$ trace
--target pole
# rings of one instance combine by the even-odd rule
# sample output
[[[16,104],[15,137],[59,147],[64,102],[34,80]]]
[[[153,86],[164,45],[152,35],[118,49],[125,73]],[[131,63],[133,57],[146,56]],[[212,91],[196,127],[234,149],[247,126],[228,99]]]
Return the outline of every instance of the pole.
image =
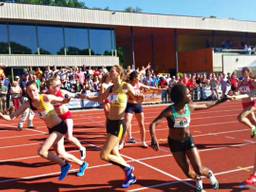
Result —
[[[135,63],[135,49],[134,34],[133,27],[130,28],[131,34],[131,40],[132,54],[132,69],[134,69],[134,71],[136,66]]]

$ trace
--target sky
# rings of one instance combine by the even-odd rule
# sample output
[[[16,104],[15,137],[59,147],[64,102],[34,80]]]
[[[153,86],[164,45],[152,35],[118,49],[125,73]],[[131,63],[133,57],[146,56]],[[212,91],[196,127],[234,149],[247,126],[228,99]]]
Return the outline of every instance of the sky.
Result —
[[[256,21],[256,10],[255,12],[256,4],[256,0],[80,0],[86,3],[85,5],[90,8],[104,8],[109,7],[110,10],[123,10],[128,7],[139,7],[143,12],[147,13],[168,14],[175,15],[198,16],[208,17],[211,16],[215,16],[218,18],[222,18],[229,19],[227,18],[242,20]]]

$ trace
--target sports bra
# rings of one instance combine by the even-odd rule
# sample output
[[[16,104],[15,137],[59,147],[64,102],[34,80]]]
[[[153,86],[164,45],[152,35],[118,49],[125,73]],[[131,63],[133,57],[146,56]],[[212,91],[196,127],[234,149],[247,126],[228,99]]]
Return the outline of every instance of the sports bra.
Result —
[[[169,128],[189,128],[191,120],[191,114],[190,109],[188,104],[186,104],[185,107],[185,113],[181,114],[178,113],[175,108],[173,104],[171,107],[172,111],[172,115],[169,117],[167,117],[168,125]]]
[[[113,84],[110,88],[110,93],[107,99],[108,99],[111,108],[114,107],[126,107],[128,99],[127,92],[127,90],[123,88],[126,84],[127,86],[126,82],[122,82],[120,87],[117,90],[113,91]]]
[[[40,107],[38,108],[34,107],[32,103],[32,100],[30,99],[29,98],[30,108],[38,114],[41,119],[46,119],[46,117],[50,115],[54,115],[58,116],[57,115],[54,109],[54,106],[50,103],[44,101],[44,96],[42,95],[38,96],[40,97]]]

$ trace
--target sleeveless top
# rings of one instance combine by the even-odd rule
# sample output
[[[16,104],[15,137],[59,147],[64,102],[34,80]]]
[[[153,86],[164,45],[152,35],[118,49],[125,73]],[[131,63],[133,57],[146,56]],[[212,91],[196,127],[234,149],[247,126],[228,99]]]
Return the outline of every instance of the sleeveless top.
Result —
[[[63,98],[65,97],[63,95],[60,89],[55,95],[55,96]],[[54,105],[55,108],[58,108],[63,104],[57,103],[55,104]]]
[[[127,86],[127,83],[126,82],[122,82],[120,86],[117,90],[113,91],[113,84],[110,88],[110,93],[108,97],[108,100],[110,104],[111,109],[112,108],[123,108],[125,109],[127,104],[128,98],[127,93],[127,89],[122,88],[125,86]]]
[[[30,99],[29,98],[30,108],[38,114],[41,119],[45,120],[47,116],[52,115],[56,115],[57,117],[56,111],[55,113],[54,106],[50,103],[48,103],[44,101],[43,95],[40,95],[40,106],[37,108],[32,105],[32,100]]]
[[[239,88],[238,88],[240,93],[243,94],[249,94],[252,90],[256,89],[255,88],[252,83],[252,82],[251,78],[249,81],[243,81],[239,84]]]
[[[188,104],[186,104],[185,107],[185,113],[181,114],[178,113],[175,108],[174,105],[171,106],[172,110],[172,116],[167,118],[168,123],[168,127],[171,128],[189,128],[191,120],[191,114],[190,109]]]

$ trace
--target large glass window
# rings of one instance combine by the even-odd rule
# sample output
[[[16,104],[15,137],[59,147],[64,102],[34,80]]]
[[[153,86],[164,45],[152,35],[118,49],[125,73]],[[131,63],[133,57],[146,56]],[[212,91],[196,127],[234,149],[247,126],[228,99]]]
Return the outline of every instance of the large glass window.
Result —
[[[35,26],[29,25],[9,25],[10,42],[11,48],[11,53],[14,54],[35,54],[37,53],[36,38],[36,33]]]
[[[65,44],[68,56],[69,55],[89,55],[89,50],[88,33],[88,29],[82,28],[65,28]]]
[[[1,24],[0,25],[0,54],[7,54],[9,53],[8,48],[8,40],[7,29],[7,25]]]
[[[40,54],[45,54],[60,55],[64,54],[64,43],[63,32],[63,28],[61,27],[53,27],[43,26],[39,26],[38,29],[38,37],[40,50]]]
[[[89,33],[90,41],[90,47],[92,51],[92,55],[112,55],[112,52],[114,48],[113,41],[113,30],[101,29],[90,29]]]

